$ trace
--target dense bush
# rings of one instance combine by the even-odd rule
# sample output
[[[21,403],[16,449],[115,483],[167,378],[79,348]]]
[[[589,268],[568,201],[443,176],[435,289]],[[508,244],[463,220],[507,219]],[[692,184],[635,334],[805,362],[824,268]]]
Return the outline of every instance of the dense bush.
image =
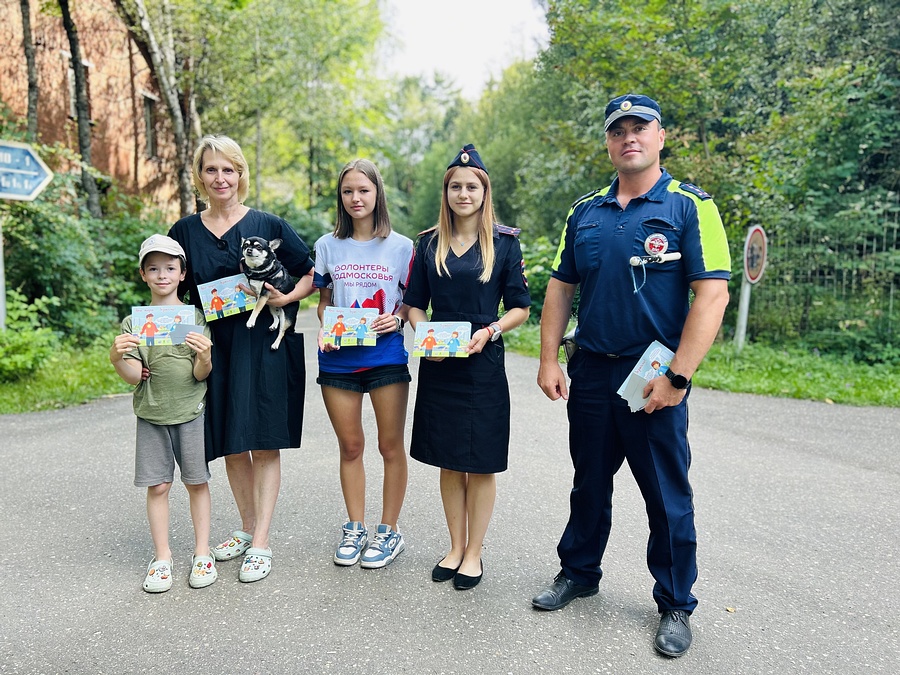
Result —
[[[132,305],[146,303],[146,287],[139,278],[137,255],[142,240],[154,232],[165,232],[168,226],[160,214],[150,209],[139,199],[125,195],[112,186],[104,195],[104,219],[89,217],[80,192],[80,174],[68,171],[67,167],[78,166],[78,156],[63,146],[33,144],[34,148],[55,172],[54,179],[36,200],[30,202],[0,200],[0,216],[7,287],[16,289],[27,305],[49,297],[52,301],[43,306],[42,320],[48,328],[73,344],[86,345],[96,338],[107,334],[130,309]],[[6,111],[0,110],[0,137],[24,141],[21,127]]]
[[[133,304],[141,304],[146,294],[138,274],[137,254],[141,241],[154,232],[165,231],[167,224],[147,212],[140,203],[120,195],[109,196],[114,204],[107,219],[93,219],[81,210],[74,188],[74,177],[70,174],[57,174],[53,184],[37,201],[0,204],[8,286],[17,288],[29,301],[45,296],[59,299],[49,308],[48,325],[68,338],[83,344],[107,332]]]
[[[334,223],[330,214],[324,208],[307,210],[299,208],[290,201],[276,201],[263,206],[263,209],[280,217],[290,224],[308,246],[312,249],[317,239],[322,235],[332,231]]]
[[[539,324],[546,293],[547,286],[551,277],[552,266],[558,249],[558,242],[552,241],[543,235],[532,241],[523,241],[522,246],[526,275],[531,298],[531,314],[528,321]],[[580,295],[578,289],[576,291],[572,307],[572,314],[577,316],[578,304]]]
[[[539,322],[553,263],[557,250],[557,244],[551,241],[545,236],[541,236],[531,241],[521,241],[525,266],[525,271],[532,302],[531,307],[532,312],[529,320],[533,322]]]
[[[29,304],[25,296],[13,289],[7,293],[7,321],[5,330],[0,331],[0,381],[12,381],[20,379],[35,372],[55,350],[59,344],[59,340],[52,330],[44,325],[50,309],[59,303],[55,298],[42,297]]]

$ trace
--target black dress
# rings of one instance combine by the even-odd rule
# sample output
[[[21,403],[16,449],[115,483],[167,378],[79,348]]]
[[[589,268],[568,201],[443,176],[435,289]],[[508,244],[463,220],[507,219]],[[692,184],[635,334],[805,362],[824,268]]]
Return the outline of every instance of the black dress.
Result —
[[[289,329],[277,351],[270,349],[275,337],[268,329],[271,322],[262,317],[251,330],[245,326],[250,314],[245,312],[209,322],[213,342],[212,369],[208,381],[206,419],[206,461],[227,455],[253,450],[265,450],[300,447],[306,379],[303,336]],[[295,278],[303,277],[313,266],[309,249],[287,222],[278,217],[259,211],[251,210],[219,239],[205,227],[198,213],[177,221],[168,234],[184,247],[187,257],[187,275],[179,290],[180,297],[189,290],[191,302],[200,307],[197,285],[239,273],[241,237],[259,236],[269,240],[280,238],[283,242],[277,251],[278,258]]]
[[[505,471],[507,467],[510,429],[510,400],[505,368],[502,336],[495,342],[488,342],[481,353],[464,358],[447,358],[442,361],[420,360],[411,442],[411,457],[424,463],[455,471],[485,474]],[[477,280],[481,270],[480,246],[476,244],[458,258],[451,249],[446,260],[451,275],[438,276],[435,266],[436,233],[430,232],[422,236],[417,244],[409,286],[404,296],[404,304],[426,311],[431,304],[431,321],[471,321],[473,333],[498,319],[498,310],[501,298],[506,309],[530,306],[530,297],[523,274],[521,250],[513,228],[497,227],[494,233],[495,261],[493,274],[486,285]]]

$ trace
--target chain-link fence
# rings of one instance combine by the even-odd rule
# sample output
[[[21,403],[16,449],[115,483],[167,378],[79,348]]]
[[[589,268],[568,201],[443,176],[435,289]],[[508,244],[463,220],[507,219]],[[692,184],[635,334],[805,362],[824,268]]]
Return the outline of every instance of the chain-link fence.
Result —
[[[846,228],[835,234],[833,226],[827,232],[812,221],[797,228],[793,222],[789,231],[768,227],[768,258],[764,277],[752,289],[746,339],[774,343],[789,342],[870,362],[892,361],[900,357],[900,201],[880,214],[849,212],[841,215]],[[741,276],[736,274],[729,316],[736,321]]]

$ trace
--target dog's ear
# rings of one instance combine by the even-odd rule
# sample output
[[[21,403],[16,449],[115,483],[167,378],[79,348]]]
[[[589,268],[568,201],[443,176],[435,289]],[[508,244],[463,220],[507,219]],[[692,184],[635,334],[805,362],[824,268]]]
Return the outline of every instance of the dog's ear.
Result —
[[[269,243],[270,248],[274,251],[275,250],[281,245],[282,241],[281,239],[277,238],[272,240]]]
[[[241,247],[243,247],[247,241],[247,239],[242,237],[241,240]]]

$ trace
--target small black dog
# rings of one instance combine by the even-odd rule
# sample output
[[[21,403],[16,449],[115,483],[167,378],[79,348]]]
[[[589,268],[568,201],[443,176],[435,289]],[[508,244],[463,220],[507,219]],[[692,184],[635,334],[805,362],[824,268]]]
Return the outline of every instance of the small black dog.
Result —
[[[246,324],[248,328],[253,328],[259,314],[266,305],[269,293],[265,286],[266,282],[283,294],[291,293],[295,286],[293,280],[276,256],[275,251],[282,243],[281,239],[267,240],[256,236],[242,239],[241,246],[242,256],[241,271],[245,274],[252,289],[257,298],[257,302]],[[274,319],[269,331],[279,331],[271,349],[277,350],[288,328],[293,324],[296,333],[296,317],[299,303],[290,303],[283,307],[268,306]]]

